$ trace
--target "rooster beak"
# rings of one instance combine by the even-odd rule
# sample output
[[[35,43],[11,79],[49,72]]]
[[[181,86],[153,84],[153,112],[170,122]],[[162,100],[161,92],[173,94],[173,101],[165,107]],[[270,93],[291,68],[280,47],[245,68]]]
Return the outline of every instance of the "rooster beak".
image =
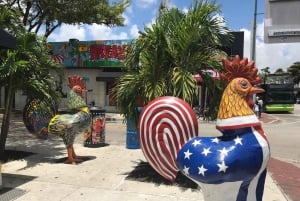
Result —
[[[249,95],[257,94],[258,93],[262,93],[266,91],[260,87],[254,86],[253,85],[249,92]]]

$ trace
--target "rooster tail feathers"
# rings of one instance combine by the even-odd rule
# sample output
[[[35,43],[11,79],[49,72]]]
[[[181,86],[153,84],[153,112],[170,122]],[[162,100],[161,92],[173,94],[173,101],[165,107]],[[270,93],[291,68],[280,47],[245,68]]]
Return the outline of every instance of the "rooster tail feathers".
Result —
[[[140,141],[142,150],[148,162],[160,175],[169,180],[174,181],[178,171],[176,164],[177,153],[185,143],[193,137],[197,136],[198,130],[198,124],[196,116],[189,104],[179,98],[166,96],[155,99],[147,104],[144,108],[140,116],[139,127]]]
[[[23,110],[23,121],[28,131],[33,134],[40,138],[45,139],[48,137],[48,126],[50,121],[55,115],[55,109],[54,107],[50,107],[44,102],[38,99],[31,99],[25,106]]]

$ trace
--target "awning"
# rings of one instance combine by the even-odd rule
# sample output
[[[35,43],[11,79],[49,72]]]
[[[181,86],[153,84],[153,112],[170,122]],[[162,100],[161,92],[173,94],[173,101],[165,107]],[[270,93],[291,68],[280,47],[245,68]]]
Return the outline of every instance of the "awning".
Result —
[[[211,77],[215,79],[219,79],[218,80],[220,79],[220,74],[216,71],[209,69],[207,70],[202,70],[203,73],[207,74]],[[194,77],[197,82],[198,83],[202,83],[203,81],[203,80],[200,74],[195,74]]]
[[[117,80],[117,78],[119,78],[122,74],[123,76],[124,72],[101,72],[99,76],[96,77],[96,81],[108,81]]]
[[[16,38],[4,30],[0,29],[0,48],[9,49],[16,49]]]

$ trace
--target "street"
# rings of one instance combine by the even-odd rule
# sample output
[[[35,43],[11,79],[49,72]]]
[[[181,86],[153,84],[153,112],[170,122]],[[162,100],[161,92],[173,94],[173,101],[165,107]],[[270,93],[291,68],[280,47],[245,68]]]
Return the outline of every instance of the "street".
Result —
[[[274,114],[276,113],[269,114],[278,119],[279,120],[268,123],[263,124],[263,128],[267,136],[270,143],[272,157],[288,162],[300,167],[300,148],[299,144],[300,140],[300,104],[295,104],[295,111],[292,113],[288,113]]]
[[[272,114],[264,114],[265,116],[272,120],[272,121],[263,124],[263,127],[268,137],[270,143],[271,153],[272,158],[270,159],[268,169],[273,178],[278,184],[289,198],[289,200],[295,201],[299,201],[300,193],[300,151],[299,142],[300,138],[299,134],[300,110],[300,104],[296,104],[294,112],[290,113]]]
[[[272,158],[271,158],[269,166],[269,173],[289,199],[293,201],[299,201],[300,191],[300,148],[299,144],[300,140],[300,135],[298,130],[300,130],[300,104],[296,104],[294,113],[268,114],[264,113],[261,120],[263,128],[268,138],[270,145]],[[45,147],[52,146],[55,144],[61,144],[61,139],[55,136],[49,136],[49,140],[45,141],[41,141],[37,140],[30,135],[25,128],[22,120],[22,116],[18,114],[13,115],[12,125],[10,128],[10,134],[7,140],[8,144],[13,145],[13,147],[27,151],[38,150],[42,151],[40,147]],[[107,145],[116,146],[126,146],[126,124],[120,119],[116,117],[117,121],[107,121],[106,126],[106,134],[105,138]],[[215,122],[207,122],[199,119],[199,135],[204,136],[213,136],[220,135],[220,133],[215,127]],[[78,136],[76,140],[76,147],[82,148],[82,137]],[[107,117],[113,119],[115,115],[111,114],[106,114]],[[45,153],[49,154],[49,150],[54,151],[54,148],[49,149],[45,149]],[[90,150],[97,150],[101,151],[103,149],[87,149]],[[17,140],[21,138],[27,140],[23,141]],[[142,150],[135,150],[140,154]],[[53,144],[44,146],[48,143]]]

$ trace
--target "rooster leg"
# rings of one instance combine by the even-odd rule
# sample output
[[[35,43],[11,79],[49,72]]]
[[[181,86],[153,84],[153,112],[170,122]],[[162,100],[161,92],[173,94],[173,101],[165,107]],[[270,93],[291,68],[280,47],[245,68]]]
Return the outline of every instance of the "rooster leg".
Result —
[[[84,156],[80,156],[76,155],[76,154],[74,150],[73,145],[72,147],[72,155],[76,162],[82,162],[83,160],[84,159],[86,158]]]
[[[74,159],[73,154],[74,150],[73,152],[73,146],[69,146],[68,148],[67,146],[67,151],[68,157],[66,161],[65,162],[65,163],[70,164],[76,164],[76,160]]]
[[[75,154],[73,146],[69,146],[68,148],[67,146],[67,151],[68,157],[66,161],[65,162],[65,163],[70,164],[76,164],[78,162],[82,162],[82,158],[81,160],[82,157],[76,156],[76,154]]]

